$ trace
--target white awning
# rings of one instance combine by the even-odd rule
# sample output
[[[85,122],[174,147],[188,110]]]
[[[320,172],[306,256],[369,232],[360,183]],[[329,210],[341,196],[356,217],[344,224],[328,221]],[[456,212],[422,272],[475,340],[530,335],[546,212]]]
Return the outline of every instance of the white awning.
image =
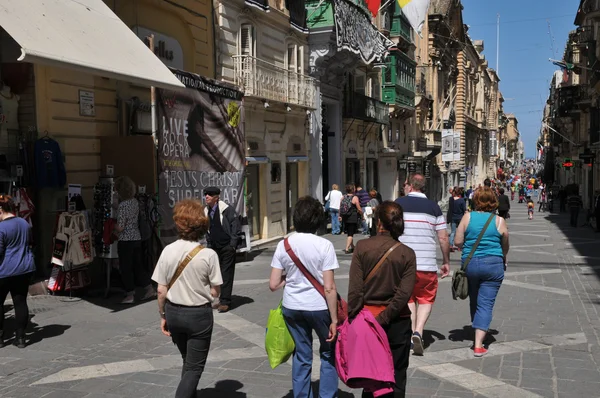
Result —
[[[129,82],[145,86],[154,86],[170,90],[185,87],[174,75],[102,0],[1,0],[0,5],[0,25],[22,47],[22,54],[18,61],[29,62],[70,69]]]

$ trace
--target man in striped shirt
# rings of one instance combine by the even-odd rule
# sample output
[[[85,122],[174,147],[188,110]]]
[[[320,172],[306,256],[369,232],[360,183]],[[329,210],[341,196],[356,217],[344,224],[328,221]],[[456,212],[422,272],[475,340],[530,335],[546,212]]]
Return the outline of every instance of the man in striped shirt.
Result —
[[[437,294],[438,280],[437,274],[438,268],[436,258],[436,235],[443,257],[443,263],[441,267],[441,277],[444,278],[449,275],[450,270],[449,263],[449,244],[446,221],[440,208],[436,202],[428,199],[424,193],[425,179],[422,174],[412,174],[403,187],[408,196],[398,198],[395,202],[401,205],[404,211],[404,221],[405,227],[404,234],[398,239],[404,244],[414,250],[417,258],[417,270],[416,281],[412,296],[408,304],[411,311],[411,316],[413,335],[412,339],[414,354],[423,355],[423,347],[422,336],[425,325],[429,317]]]

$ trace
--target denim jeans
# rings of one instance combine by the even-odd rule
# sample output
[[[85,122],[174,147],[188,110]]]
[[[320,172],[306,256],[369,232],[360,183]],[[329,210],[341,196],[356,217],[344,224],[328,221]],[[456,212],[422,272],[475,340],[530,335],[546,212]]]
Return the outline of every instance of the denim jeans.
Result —
[[[468,286],[470,302],[470,311],[473,328],[487,331],[491,323],[494,304],[500,287],[504,278],[504,262],[502,257],[496,256],[485,256],[483,257],[473,257],[468,265],[466,273],[468,280]]]
[[[451,232],[449,240],[450,246],[450,247],[454,247],[454,242],[456,231],[458,224],[457,222],[453,222],[453,221],[449,224],[451,224]]]
[[[183,307],[167,303],[165,310],[168,329],[171,333],[172,340],[177,346],[182,356],[183,360],[182,376],[176,391],[175,398],[189,398],[196,397],[197,387],[205,366],[210,347],[214,320],[213,319],[213,311],[211,307]]]
[[[320,354],[321,364],[320,369],[319,398],[332,398],[338,396],[338,377],[335,365],[335,355],[333,349],[333,345],[327,342],[331,320],[328,310],[314,311],[291,310],[283,307],[283,315],[287,326],[296,346],[293,357],[292,374],[293,394],[294,398],[313,398],[311,382],[313,351],[312,352],[313,330],[317,333],[320,343]]]
[[[339,234],[341,233],[339,216],[339,209],[330,209],[331,218],[331,222],[332,234]]]
[[[362,233],[366,235],[370,233],[369,232],[366,220],[364,217],[366,209],[366,207],[361,207],[362,211],[362,217],[360,214],[359,217],[360,217],[359,222],[361,223]]]

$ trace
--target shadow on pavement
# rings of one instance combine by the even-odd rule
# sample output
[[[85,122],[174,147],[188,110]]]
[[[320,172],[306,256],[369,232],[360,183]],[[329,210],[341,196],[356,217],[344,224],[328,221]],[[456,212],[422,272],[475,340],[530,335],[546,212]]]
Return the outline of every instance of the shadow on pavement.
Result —
[[[437,341],[446,340],[446,336],[436,331],[430,330],[424,330],[423,337],[423,342],[424,348],[426,348]]]
[[[243,392],[237,391],[245,386],[240,382],[235,380],[222,380],[215,383],[215,388],[206,388],[198,391],[196,396],[199,398],[223,398],[227,397],[236,398],[246,398],[247,394]]]
[[[354,398],[355,396],[354,394],[350,393],[340,390],[338,390],[337,398]],[[312,395],[316,397],[320,395],[318,393],[319,391],[319,383],[320,382],[316,381],[312,383],[312,388],[314,393],[316,393]],[[293,391],[294,390],[290,390],[288,394],[287,394],[282,398],[294,398]]]
[[[254,298],[244,296],[232,295],[230,310],[232,310],[245,305],[250,304],[254,302]]]
[[[471,325],[466,325],[461,329],[456,329],[449,331],[448,340],[455,342],[462,342],[466,341],[473,342],[475,334],[474,330]],[[494,329],[489,329],[486,337],[484,340],[484,345],[490,345],[497,341],[494,336],[499,334],[499,331]]]
[[[40,342],[45,339],[49,339],[64,334],[66,330],[71,329],[70,325],[53,324],[44,326],[40,326],[36,323],[30,320],[26,330],[27,339],[27,345],[32,345]],[[10,317],[5,319],[4,326],[4,338],[6,343],[8,344],[12,343],[11,338],[14,337],[15,329],[15,317]]]

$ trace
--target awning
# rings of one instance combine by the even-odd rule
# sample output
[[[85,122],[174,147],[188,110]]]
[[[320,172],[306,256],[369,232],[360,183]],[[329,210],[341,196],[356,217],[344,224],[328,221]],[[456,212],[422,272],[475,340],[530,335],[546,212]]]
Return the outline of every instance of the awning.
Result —
[[[258,156],[254,157],[246,157],[246,162],[256,164],[265,163],[269,163],[269,158],[265,156]]]
[[[70,69],[129,82],[145,86],[154,86],[173,90],[185,87],[172,73],[102,0],[1,0],[0,5],[0,25],[22,47],[21,61]]]
[[[287,156],[287,161],[288,163],[292,163],[304,161],[308,161],[308,156]]]

